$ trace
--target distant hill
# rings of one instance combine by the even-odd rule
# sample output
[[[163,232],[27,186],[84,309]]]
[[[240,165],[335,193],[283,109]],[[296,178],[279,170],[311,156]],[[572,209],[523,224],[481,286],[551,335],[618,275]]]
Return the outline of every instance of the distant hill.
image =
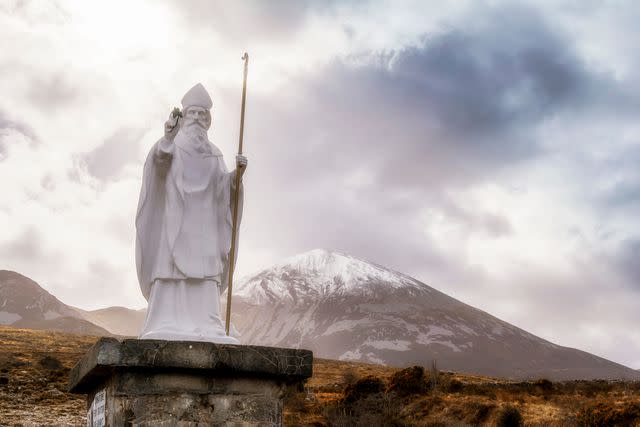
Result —
[[[68,316],[47,320],[33,320],[23,319],[12,324],[11,326],[19,328],[56,331],[80,334],[85,335],[89,335],[108,336],[113,334],[109,331],[93,323],[83,319]]]
[[[89,335],[111,335],[109,331],[83,318],[76,309],[63,303],[32,280],[16,272],[4,270],[0,270],[0,325],[8,325],[16,327],[70,332]]]
[[[76,309],[84,319],[107,330],[116,335],[129,336],[138,336],[142,328],[146,314],[146,309],[134,310],[123,307],[110,307],[106,308],[89,311]]]

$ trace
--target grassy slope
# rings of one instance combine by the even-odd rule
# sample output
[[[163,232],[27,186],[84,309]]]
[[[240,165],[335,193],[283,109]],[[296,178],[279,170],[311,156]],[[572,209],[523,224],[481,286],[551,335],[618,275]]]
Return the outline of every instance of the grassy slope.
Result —
[[[20,423],[25,426],[58,425],[86,425],[85,398],[66,393],[67,373],[76,362],[93,344],[97,338],[93,337],[46,331],[13,328],[0,326],[0,377],[8,378],[8,384],[2,385],[0,379],[0,425],[14,426]],[[48,361],[47,356],[60,362],[59,368],[55,362]]]
[[[584,381],[547,384],[505,382],[491,378],[445,373],[438,374],[438,387],[402,396],[385,391],[362,396],[349,406],[340,404],[347,384],[357,384],[359,379],[371,376],[379,378],[385,389],[399,370],[382,366],[317,359],[314,364],[314,375],[303,390],[288,392],[285,410],[285,425],[356,425],[374,426],[379,425],[494,425],[503,407],[509,404],[517,407],[523,415],[526,425],[561,425],[574,424],[585,417],[585,409],[601,403],[600,411],[620,419],[634,417],[637,409],[638,418],[627,425],[640,425],[640,384]],[[4,327],[0,327],[0,426],[85,425],[85,403],[83,397],[66,393],[67,372],[95,341],[96,337]],[[6,385],[1,378],[8,378]]]

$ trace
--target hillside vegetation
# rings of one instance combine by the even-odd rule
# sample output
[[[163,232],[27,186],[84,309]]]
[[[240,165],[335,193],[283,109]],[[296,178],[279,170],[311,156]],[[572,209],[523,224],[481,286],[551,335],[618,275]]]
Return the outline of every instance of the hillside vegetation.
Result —
[[[439,372],[436,366],[401,369],[373,365],[318,359],[314,362],[314,375],[305,386],[297,390],[288,390],[285,403],[285,426],[451,426],[496,425],[555,426],[574,425],[597,426],[640,426],[640,382],[576,381],[553,382],[543,379],[524,382],[503,381],[494,378]],[[66,383],[69,370],[98,337],[0,327],[0,426],[84,426],[86,413],[84,397],[66,393]]]

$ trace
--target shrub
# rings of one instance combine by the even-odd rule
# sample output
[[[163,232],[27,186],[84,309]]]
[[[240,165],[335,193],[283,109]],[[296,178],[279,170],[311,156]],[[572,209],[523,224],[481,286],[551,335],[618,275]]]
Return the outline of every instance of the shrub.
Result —
[[[467,419],[472,425],[480,425],[485,422],[496,405],[491,403],[488,404],[483,402],[471,402],[467,407],[468,412],[470,413]]]
[[[383,380],[373,375],[358,379],[345,387],[342,398],[333,404],[326,406],[323,413],[329,425],[339,427],[364,426],[368,427],[381,426],[400,426],[404,425],[399,418],[399,414],[402,408],[402,401],[385,392],[385,385]]]
[[[341,401],[344,404],[349,405],[364,398],[373,394],[380,393],[384,390],[384,383],[380,378],[370,375],[369,376],[359,379],[352,384],[350,384],[345,388],[343,397]]]
[[[343,373],[342,377],[343,383],[344,385],[348,385],[353,384],[360,378],[357,372],[354,368],[347,368]]]
[[[344,401],[329,405],[325,407],[323,413],[329,425],[333,427],[346,427],[359,426],[372,427],[383,426],[388,427],[403,426],[407,425],[401,420],[400,415],[403,405],[401,400],[392,398],[391,395],[381,392],[367,394],[360,394],[358,400],[350,400],[348,405]],[[355,393],[350,396],[355,397]]]
[[[590,381],[580,381],[580,391],[587,397],[593,397],[599,394],[609,393],[614,387],[614,385],[608,381],[604,380],[592,380]]]
[[[553,392],[554,388],[554,387],[553,383],[549,380],[545,378],[540,378],[542,379],[538,379],[534,382],[534,386],[543,393],[546,394]]]
[[[462,392],[464,388],[464,384],[460,381],[457,379],[453,378],[449,380],[447,384],[446,391],[453,393],[457,393]]]
[[[518,427],[523,426],[523,419],[519,409],[516,407],[508,405],[503,407],[498,415],[496,422],[496,427]]]
[[[578,424],[587,427],[624,426],[630,426],[635,425],[634,422],[640,420],[640,403],[629,403],[621,405],[613,405],[609,403],[601,402],[585,408],[578,412],[577,416]]]
[[[46,375],[47,380],[50,382],[59,382],[63,383],[67,381],[69,370],[64,368],[62,369],[49,371]]]
[[[400,396],[406,396],[424,392],[427,388],[425,380],[425,376],[424,367],[419,366],[408,367],[397,372],[390,378],[388,390],[390,392],[394,392]]]
[[[49,370],[59,370],[63,368],[62,364],[57,358],[49,356],[45,356],[44,358],[40,359],[39,363],[42,368]]]

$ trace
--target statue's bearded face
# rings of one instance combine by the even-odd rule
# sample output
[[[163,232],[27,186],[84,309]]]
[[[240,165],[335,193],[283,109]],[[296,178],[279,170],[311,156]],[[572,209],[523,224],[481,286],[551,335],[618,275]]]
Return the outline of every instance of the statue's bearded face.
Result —
[[[209,129],[211,122],[211,116],[209,110],[201,107],[193,106],[185,108],[181,122],[180,129],[177,136],[180,139],[185,138],[193,143],[202,144],[208,141],[207,130]]]
[[[200,127],[205,130],[208,130],[211,124],[211,116],[209,110],[202,107],[194,106],[190,106],[185,109],[183,122],[183,126],[186,128],[196,125]]]

